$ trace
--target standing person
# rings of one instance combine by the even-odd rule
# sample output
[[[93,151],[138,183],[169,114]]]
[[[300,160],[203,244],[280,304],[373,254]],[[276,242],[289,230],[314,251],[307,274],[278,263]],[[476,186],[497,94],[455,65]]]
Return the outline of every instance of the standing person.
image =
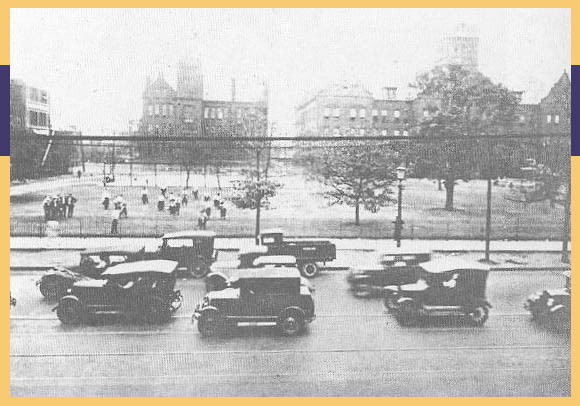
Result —
[[[68,213],[67,213],[69,218],[72,218],[74,213],[74,208],[77,201],[77,200],[72,194],[68,194],[67,198]]]
[[[187,189],[183,189],[182,192],[181,205],[184,207],[186,207],[188,203],[188,191]]]
[[[165,202],[165,198],[162,193],[159,196],[157,205],[158,211],[162,211],[164,210]]]
[[[160,188],[161,194],[164,198],[168,197],[166,196],[167,190],[167,186],[161,186]]]
[[[206,213],[208,220],[211,216],[211,212],[212,208],[211,204],[207,204],[206,208],[205,209],[205,213]]]
[[[107,189],[105,189],[103,193],[102,200],[102,204],[105,210],[107,210],[109,209],[110,201],[110,195]]]
[[[220,197],[220,193],[219,192],[214,196],[213,200],[214,206],[216,209],[219,208],[221,199]]]
[[[50,206],[51,200],[50,196],[46,196],[42,204],[44,213],[44,217],[46,222],[50,220]]]
[[[120,217],[120,212],[122,212],[118,209],[114,209],[112,213],[111,232],[112,235],[114,235],[118,234],[118,225]]]
[[[55,196],[51,196],[50,200],[49,213],[50,220],[57,220],[58,218],[58,214],[57,197]]]
[[[220,213],[220,217],[221,219],[225,219],[226,217],[226,211],[227,211],[224,205],[224,204],[223,200],[220,204],[219,209]]]
[[[192,190],[193,199],[196,200],[200,199],[199,198],[199,192],[198,188],[194,186]]]
[[[180,215],[180,211],[181,203],[178,198],[174,204],[174,209],[175,215],[179,216]]]
[[[175,200],[171,200],[169,201],[168,210],[170,215],[174,215],[175,213]]]
[[[127,204],[127,203],[121,196],[120,211],[120,217],[122,214],[126,218],[128,217]]]
[[[147,206],[149,201],[147,188],[144,186],[142,189],[142,204]]]
[[[63,195],[59,193],[57,199],[57,204],[58,218],[60,219],[64,219],[66,214],[65,211],[64,196],[61,196]]]
[[[205,230],[206,228],[207,220],[208,220],[206,212],[202,209],[199,214],[198,219],[198,228],[201,230]]]

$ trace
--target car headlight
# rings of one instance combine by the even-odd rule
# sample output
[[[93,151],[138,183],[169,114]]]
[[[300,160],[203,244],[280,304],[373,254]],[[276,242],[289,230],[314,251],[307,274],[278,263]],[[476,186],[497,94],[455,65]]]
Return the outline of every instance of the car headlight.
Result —
[[[554,302],[554,299],[553,298],[549,298],[546,303],[547,306],[549,307],[553,306]]]

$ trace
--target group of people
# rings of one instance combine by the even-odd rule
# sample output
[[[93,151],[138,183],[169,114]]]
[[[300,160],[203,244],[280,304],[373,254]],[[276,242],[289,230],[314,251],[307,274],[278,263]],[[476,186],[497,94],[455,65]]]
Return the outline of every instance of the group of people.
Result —
[[[200,210],[198,218],[198,229],[205,230],[212,211],[212,206],[210,203],[211,199],[209,195],[204,195],[204,201],[208,203],[204,208]],[[225,219],[227,210],[226,211],[225,202],[221,197],[219,193],[213,198],[213,208],[219,211],[221,219]]]
[[[46,196],[42,203],[44,212],[45,221],[55,221],[73,217],[74,209],[77,199],[71,194],[66,194],[66,195],[58,193],[59,194]]]

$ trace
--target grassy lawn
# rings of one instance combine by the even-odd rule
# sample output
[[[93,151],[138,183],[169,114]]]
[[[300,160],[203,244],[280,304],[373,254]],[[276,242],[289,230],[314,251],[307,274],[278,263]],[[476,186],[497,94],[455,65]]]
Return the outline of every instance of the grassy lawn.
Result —
[[[329,205],[322,195],[323,188],[319,183],[307,180],[295,173],[278,179],[284,186],[273,200],[271,209],[262,211],[262,228],[282,227],[288,235],[311,237],[336,237],[391,238],[393,234],[393,221],[396,215],[396,205],[387,207],[375,214],[361,210],[361,226],[354,226],[354,208]],[[403,200],[404,238],[437,239],[443,238],[483,239],[485,225],[486,183],[482,181],[460,182],[455,190],[455,212],[444,211],[445,191],[438,191],[436,182],[422,179],[410,179],[405,182]],[[561,239],[563,216],[562,205],[551,209],[548,201],[528,204],[506,199],[509,191],[506,186],[493,186],[493,239]],[[171,231],[196,228],[198,211],[205,205],[199,201],[190,201],[190,205],[182,209],[180,216],[170,216],[167,211],[157,212],[156,205],[159,189],[155,187],[148,187],[150,202],[148,206],[141,205],[141,187],[117,180],[109,189],[112,196],[121,193],[128,202],[129,218],[120,220],[119,231],[122,236],[155,236]],[[78,200],[74,218],[60,222],[60,234],[64,236],[107,235],[110,229],[111,212],[103,209],[100,203],[103,187],[97,178],[70,183],[54,192],[73,193]],[[11,197],[11,235],[44,236],[45,228],[41,201],[48,192],[43,190]],[[221,221],[214,210],[207,227],[224,236],[247,236],[254,232],[255,212],[235,209],[231,204],[226,204],[228,211],[227,219]],[[182,189],[170,185],[181,183],[182,177],[171,183],[171,173],[166,173],[167,185],[176,192]],[[209,183],[207,193],[213,195],[217,189],[215,181]],[[225,188],[233,178],[223,177],[220,181]],[[192,184],[202,185],[200,178],[192,177]],[[227,188],[222,194],[227,197]]]

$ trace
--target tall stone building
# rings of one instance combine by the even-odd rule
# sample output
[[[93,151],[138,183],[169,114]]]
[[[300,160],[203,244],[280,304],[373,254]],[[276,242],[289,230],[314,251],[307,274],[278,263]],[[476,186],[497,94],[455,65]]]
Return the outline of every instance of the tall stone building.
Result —
[[[479,39],[474,30],[465,24],[460,24],[455,30],[443,36],[440,42],[439,54],[441,58],[435,63],[438,65],[459,65],[472,70],[478,69],[478,53]]]
[[[180,63],[177,70],[177,85],[175,90],[160,74],[154,82],[147,78],[147,84],[143,93],[143,111],[138,134],[149,137],[189,137],[258,136],[254,123],[259,122],[264,130],[267,126],[268,114],[268,100],[267,91],[263,92],[261,99],[257,101],[239,101],[236,97],[235,81],[232,79],[231,100],[214,100],[206,99],[204,93],[204,80],[201,63],[197,61]]]
[[[51,130],[50,111],[50,99],[47,91],[28,85],[24,81],[17,79],[11,79],[10,84],[10,123],[11,129],[20,130],[27,130],[42,135],[49,135]]]

